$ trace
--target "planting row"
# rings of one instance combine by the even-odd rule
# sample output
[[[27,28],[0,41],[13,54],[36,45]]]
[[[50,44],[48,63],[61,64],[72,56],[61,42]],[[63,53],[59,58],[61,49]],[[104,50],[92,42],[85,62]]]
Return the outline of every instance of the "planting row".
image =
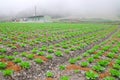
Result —
[[[93,48],[87,51],[81,55],[78,56],[73,58],[70,58],[68,61],[61,65],[57,65],[57,68],[54,68],[54,69],[47,72],[48,73],[54,74],[50,76],[46,76],[46,77],[50,77],[54,79],[52,80],[59,80],[57,79],[64,80],[86,80],[84,79],[91,80],[119,80],[120,78],[120,57],[119,55],[120,44],[119,40],[120,42],[120,32],[117,32],[112,38],[104,42],[99,45],[94,46]]]
[[[103,79],[105,77],[99,77],[103,75],[101,72],[99,76],[99,70],[95,69],[99,67],[101,68],[102,66],[103,71],[107,72],[108,66],[110,60],[109,57],[115,55],[111,52],[108,57],[102,54],[106,53],[107,56],[108,51],[117,53],[119,52],[115,52],[119,47],[120,46],[116,46],[118,41],[112,40],[109,41],[97,46],[81,55],[80,56],[79,51],[87,50],[86,49],[86,47],[95,45],[95,43],[100,42],[102,39],[104,42],[104,39],[113,34],[118,29],[117,27],[112,25],[94,24],[70,24],[72,25],[66,24],[58,25],[58,23],[55,24],[51,26],[51,24],[47,25],[43,24],[39,27],[38,25],[36,26],[26,24],[22,25],[17,23],[16,25],[11,24],[7,27],[3,27],[8,24],[7,23],[3,25],[1,26],[3,26],[0,30],[0,36],[1,34],[0,41],[0,72],[2,72],[4,76],[10,76],[12,77],[3,77],[7,80],[11,78],[15,80],[22,80],[26,79],[30,80],[34,80],[39,78],[44,79],[48,76],[48,79],[53,79],[68,80],[71,78],[68,76],[64,76],[64,71],[66,74],[66,72],[70,73],[69,70],[74,70],[76,73],[80,71],[84,77],[86,73],[86,75],[87,79],[91,79],[93,78],[88,78],[89,74],[94,76],[93,74],[95,73],[95,78],[93,79],[99,78]],[[96,60],[101,61],[97,64]],[[77,70],[73,68],[70,67],[77,67]],[[65,64],[61,65],[60,65],[63,61],[64,63]],[[71,58],[75,56],[79,56],[74,58]],[[106,47],[106,44],[110,46]],[[111,50],[105,50],[109,48]],[[12,29],[10,26],[13,26]],[[101,59],[105,59],[106,60],[101,60]],[[117,37],[118,39],[118,36],[114,36]],[[106,65],[102,64],[105,63]],[[102,49],[103,47],[104,51]]]
[[[44,28],[45,28],[47,27],[43,27],[41,30],[41,27],[34,27],[36,28],[29,26],[31,27],[27,26],[29,27],[16,26],[10,27],[12,26],[8,27],[9,26],[5,27],[6,26],[2,27],[1,26],[0,42],[1,48],[6,48],[4,49],[5,51],[3,52],[10,51],[8,52],[12,51],[11,52],[15,50],[18,50],[22,48],[26,48],[24,49],[31,47],[29,46],[33,46],[33,47],[37,45],[37,44],[41,45],[45,45],[42,43],[49,43],[53,42],[53,43],[55,42],[64,41],[64,39],[70,39],[74,37],[80,37],[84,34],[88,34],[92,33],[96,31],[103,30],[110,28],[112,27],[108,25],[97,25],[99,26],[95,25],[94,26],[88,25],[90,26],[83,25],[83,26],[79,24],[80,27],[76,27],[76,25],[73,25],[73,27],[68,27],[68,26],[67,24],[65,28],[64,27],[60,28],[56,27],[49,27],[47,31],[46,32]],[[63,32],[61,32],[65,34],[58,34],[52,32],[58,32],[60,31],[58,30],[63,30]],[[57,31],[55,31],[56,29],[57,28],[58,28]],[[65,29],[65,33],[64,31],[63,29]],[[71,31],[71,29],[72,29],[74,30]],[[18,24],[16,25],[21,25],[19,24]],[[65,27],[65,23],[64,25]],[[70,32],[69,30],[70,29]],[[30,31],[31,30],[33,31]]]

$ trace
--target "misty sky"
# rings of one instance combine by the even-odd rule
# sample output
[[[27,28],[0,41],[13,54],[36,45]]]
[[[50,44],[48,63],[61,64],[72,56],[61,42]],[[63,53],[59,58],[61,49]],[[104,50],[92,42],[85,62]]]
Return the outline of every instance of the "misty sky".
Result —
[[[50,14],[51,15],[59,15],[80,16],[84,16],[91,17],[95,16],[106,17],[104,16],[108,17],[112,17],[117,15],[120,14],[120,0],[0,0],[0,15],[7,15],[12,16],[17,15],[28,14],[33,15],[34,13],[34,8],[35,4],[37,7],[37,11],[38,15]]]

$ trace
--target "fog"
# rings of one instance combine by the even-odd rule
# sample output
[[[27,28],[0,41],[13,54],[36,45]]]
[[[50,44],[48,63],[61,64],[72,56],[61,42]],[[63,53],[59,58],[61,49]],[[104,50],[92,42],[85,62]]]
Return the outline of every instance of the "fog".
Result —
[[[33,16],[34,14],[34,9],[35,9],[34,7],[36,6],[37,15],[45,15],[56,16],[73,17],[93,17],[110,18],[118,18],[119,15],[120,17],[120,0],[0,0],[0,16],[1,20],[3,18],[18,17]]]

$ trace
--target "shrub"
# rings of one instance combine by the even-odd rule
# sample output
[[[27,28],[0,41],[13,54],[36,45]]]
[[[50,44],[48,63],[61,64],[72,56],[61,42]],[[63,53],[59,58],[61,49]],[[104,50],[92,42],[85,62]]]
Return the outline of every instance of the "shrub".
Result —
[[[38,55],[42,56],[46,54],[43,52],[38,52]]]
[[[19,45],[22,47],[26,47],[26,44],[23,43]]]
[[[52,72],[48,71],[47,70],[46,76],[49,77],[53,77],[54,75]]]
[[[77,49],[74,48],[70,48],[71,51],[75,51]]]
[[[95,58],[91,57],[86,60],[90,63],[91,63],[95,60],[93,59]]]
[[[68,76],[62,76],[61,75],[60,80],[70,80],[70,77]]]
[[[109,46],[104,46],[103,49],[105,51],[106,51],[111,47]]]
[[[95,50],[96,49],[91,49],[87,51],[89,54],[92,54]]]
[[[37,48],[33,48],[32,51],[32,53],[37,53],[38,52]]]
[[[42,51],[46,51],[47,49],[47,47],[45,46],[43,46],[39,49]]]
[[[76,60],[81,60],[82,58],[82,56],[78,56],[77,58],[76,56]]]
[[[13,74],[13,70],[5,70],[2,72],[4,76],[11,76]]]
[[[85,57],[89,56],[89,53],[85,53],[81,56]]]
[[[68,49],[68,46],[67,45],[63,45],[62,48],[67,49]]]
[[[96,79],[100,76],[98,74],[92,71],[87,71],[85,74],[87,79],[90,80],[98,80]]]
[[[13,45],[11,47],[12,49],[16,49],[17,47]]]
[[[43,63],[43,60],[41,59],[35,59],[35,61],[38,65],[39,64]]]
[[[26,57],[29,59],[33,59],[34,58],[34,54],[28,54]]]
[[[115,80],[115,78],[110,76],[106,77],[102,80]]]
[[[78,61],[74,58],[70,58],[69,61],[69,63],[74,64]]]
[[[113,67],[115,69],[120,70],[120,65],[118,64],[114,64]]]
[[[53,56],[49,54],[46,56],[46,58],[51,59],[53,58]]]
[[[30,67],[30,63],[28,62],[21,62],[20,65],[22,68],[29,69]]]
[[[15,55],[16,55],[19,53],[17,52],[12,53]]]
[[[34,44],[33,42],[29,42],[29,43],[32,47]]]
[[[114,49],[113,47],[111,51],[114,53],[118,53],[119,49],[118,47],[114,47]]]
[[[5,58],[5,55],[3,53],[1,56],[0,54],[0,59]]]
[[[17,59],[13,60],[14,63],[20,63],[22,60],[19,58],[15,58]]]
[[[79,50],[83,47],[80,46],[77,46],[76,49]]]
[[[113,53],[109,53],[107,56],[107,57],[112,58],[114,58],[115,54]]]
[[[48,53],[54,53],[53,49],[48,49]]]
[[[120,65],[120,60],[118,58],[115,62],[115,63]]]
[[[54,47],[55,46],[51,45],[50,44],[49,49],[53,49]]]
[[[100,65],[104,67],[105,67],[110,63],[106,60],[102,60],[98,62],[98,65]]]
[[[0,69],[5,69],[7,65],[8,64],[2,63],[4,62],[0,62]]]
[[[7,51],[8,50],[4,48],[0,48],[0,52],[2,53],[6,53]]]
[[[55,44],[56,47],[60,47],[60,44]]]
[[[104,53],[104,51],[99,51],[97,54],[100,56],[102,56]]]
[[[64,65],[60,65],[59,68],[61,70],[65,70],[66,66]]]
[[[115,77],[120,78],[120,72],[118,70],[112,69],[110,71],[111,75]]]
[[[14,58],[14,56],[7,56],[5,57],[9,60],[13,60]]]
[[[79,70],[74,70],[75,73],[79,73],[81,71]]]
[[[93,67],[92,66],[93,70],[100,72],[102,72],[104,69],[105,71],[105,68],[99,65],[94,66]]]
[[[68,54],[70,53],[70,50],[65,50],[65,53]]]
[[[26,57],[27,55],[26,51],[25,53],[24,51],[21,55],[22,57]]]
[[[101,56],[99,54],[95,54],[93,57],[93,58],[97,59]]]
[[[62,52],[61,51],[57,51],[56,53],[55,51],[55,55],[59,57],[63,56]]]
[[[81,62],[80,66],[81,65],[82,67],[86,67],[90,64],[87,62]]]

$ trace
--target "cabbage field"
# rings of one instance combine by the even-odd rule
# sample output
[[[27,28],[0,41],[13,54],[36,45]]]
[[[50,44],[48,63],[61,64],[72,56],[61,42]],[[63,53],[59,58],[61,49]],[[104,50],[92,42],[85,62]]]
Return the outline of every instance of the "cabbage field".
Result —
[[[80,23],[82,24],[74,23],[0,23],[0,80],[120,80],[120,29],[118,25],[109,24],[91,23]]]

